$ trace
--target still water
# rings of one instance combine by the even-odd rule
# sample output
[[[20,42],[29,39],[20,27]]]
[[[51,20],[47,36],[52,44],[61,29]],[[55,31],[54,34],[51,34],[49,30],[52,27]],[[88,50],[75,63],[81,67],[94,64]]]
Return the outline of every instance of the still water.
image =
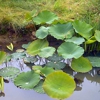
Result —
[[[96,70],[97,70],[99,69],[94,69],[89,73],[82,74],[80,73],[74,73],[74,77],[75,77],[81,80],[81,81],[77,83],[77,87],[73,94],[68,98],[65,100],[100,100],[100,76],[96,74]],[[5,94],[4,98],[2,95],[0,98],[0,100],[56,100],[51,98],[45,94],[41,94],[34,92],[36,91],[30,90],[26,90],[18,88],[11,82],[7,83],[5,83],[5,85],[4,90]],[[13,62],[15,66],[14,67],[18,66],[16,67],[18,67],[19,62]],[[23,67],[25,71],[28,70],[26,66],[24,64],[24,67]],[[72,74],[70,73],[72,73],[70,69],[68,70],[67,68],[68,73]],[[7,64],[9,65],[13,64],[11,63]],[[3,64],[2,67],[4,66]]]

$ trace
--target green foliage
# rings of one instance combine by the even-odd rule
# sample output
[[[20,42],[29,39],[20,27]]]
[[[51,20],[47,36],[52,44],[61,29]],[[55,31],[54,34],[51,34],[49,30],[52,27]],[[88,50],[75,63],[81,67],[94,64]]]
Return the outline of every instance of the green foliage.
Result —
[[[58,99],[63,99],[67,98],[73,93],[76,86],[74,80],[70,75],[65,73],[61,71],[57,71],[55,72],[54,72],[48,75],[45,80],[43,84],[43,88],[44,90],[50,97]]]
[[[87,57],[91,63],[93,67],[100,67],[100,57],[96,57],[90,56],[88,57]]]
[[[81,72],[84,73],[90,71],[92,69],[92,65],[88,59],[84,57],[81,57],[77,59],[73,59],[71,64],[71,68],[77,72]]]
[[[4,80],[2,76],[0,76],[0,88],[1,92],[4,92]]]
[[[32,71],[27,71],[29,72],[24,72],[20,73],[15,79],[14,82],[15,85],[21,88],[26,89],[33,89],[33,87],[34,87],[38,84],[40,80],[40,76],[36,73]]]
[[[0,51],[0,64],[1,64],[5,61],[6,57],[6,52],[2,51]]]
[[[13,67],[7,67],[0,69],[0,76],[7,78],[5,77],[7,77],[11,78],[18,75],[20,72],[21,71],[17,68]]]
[[[71,23],[70,22],[66,24],[58,24],[51,26],[49,30],[50,34],[51,35],[57,39],[65,40],[63,39],[67,38],[71,38],[72,37],[74,33],[73,28]]]
[[[37,25],[40,24],[46,24],[44,23],[48,24],[51,24],[54,20],[58,20],[57,14],[56,16],[54,13],[53,13],[49,11],[44,11],[40,12],[37,16],[33,18],[33,20]]]
[[[94,35],[97,41],[100,42],[100,31],[99,30],[95,30],[95,35]]]
[[[77,33],[83,37],[87,39],[88,39],[93,35],[92,31],[93,27],[90,25],[86,23],[79,20],[75,20],[73,23],[73,26],[76,32]]]
[[[61,55],[63,58],[68,59],[72,58],[76,58],[76,59],[83,55],[84,51],[85,50],[81,47],[71,42],[65,42],[63,43],[59,46],[57,51],[59,55]]]

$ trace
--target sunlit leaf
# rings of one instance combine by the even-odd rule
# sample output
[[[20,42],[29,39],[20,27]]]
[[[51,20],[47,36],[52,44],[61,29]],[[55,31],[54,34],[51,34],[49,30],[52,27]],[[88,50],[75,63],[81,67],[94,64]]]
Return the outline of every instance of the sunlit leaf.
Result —
[[[69,97],[69,95],[70,97],[72,93],[73,93],[76,86],[76,85],[73,78],[68,74],[61,71],[58,71],[54,72],[48,75],[45,80],[43,84],[43,88],[46,94],[53,98],[60,99],[64,99]]]
[[[0,64],[2,64],[6,59],[6,52],[2,51],[0,51]]]
[[[68,24],[57,24],[50,27],[49,31],[52,36],[58,39],[62,39],[62,40],[66,38],[71,38],[72,37],[74,33],[73,28],[71,23],[66,23]]]
[[[0,76],[0,88],[1,92],[4,92],[4,81],[3,77]]]
[[[97,41],[100,42],[100,31],[99,30],[95,30],[95,34],[94,35]]]
[[[22,48],[27,49],[27,48],[30,44],[30,41],[28,44],[24,44],[23,43]]]
[[[57,70],[62,69],[67,65],[63,62],[48,62],[46,65],[46,66],[51,67]]]
[[[59,46],[57,50],[58,54],[62,56],[62,57],[66,59],[75,58],[77,59],[78,57],[79,59],[80,55],[81,57],[84,52],[84,49],[76,44],[75,44],[71,42],[65,42],[63,43]]]
[[[94,57],[90,56],[88,57],[87,57],[91,63],[93,67],[100,67],[100,57]]]
[[[69,39],[65,39],[66,42],[72,42],[78,45],[82,44],[85,40],[84,38],[80,37],[74,37],[76,36],[73,37]]]
[[[73,59],[71,64],[71,68],[77,72],[81,72],[84,73],[90,71],[92,69],[92,65],[88,59],[84,57],[81,57],[77,59]]]
[[[13,44],[11,42],[10,45],[7,45],[7,48],[12,51],[13,51]]]
[[[21,88],[28,89],[33,89],[33,87],[37,85],[40,80],[40,78],[39,74],[35,73],[32,71],[27,71],[29,72],[23,72],[21,73],[15,78],[14,83],[15,85]]]
[[[47,36],[49,33],[48,29],[50,28],[48,27],[41,26],[36,32],[36,37],[40,39],[44,39],[46,36],[47,38]]]
[[[41,48],[40,53],[37,54],[41,57],[42,57],[46,58],[53,55],[55,51],[55,48],[53,47],[46,47],[42,49]]]
[[[45,40],[41,40],[39,39],[34,41],[28,46],[27,51],[27,53],[34,56],[35,55],[39,54],[41,49],[43,49],[43,48],[48,46],[48,41],[44,39]]]
[[[20,72],[21,71],[17,68],[13,67],[7,67],[0,69],[0,76],[6,77],[10,77],[8,78],[12,77],[11,78],[15,76],[19,74]]]
[[[93,35],[92,37],[88,39],[85,43],[87,44],[91,44],[97,41],[95,37]]]
[[[40,24],[45,24],[43,23],[51,24],[54,20],[58,20],[57,14],[56,16],[54,13],[53,13],[49,11],[45,11],[47,10],[40,12],[37,16],[33,18],[33,20],[37,25]]]
[[[77,33],[81,35],[83,37],[87,39],[88,39],[93,35],[92,31],[93,27],[92,26],[88,24],[83,21],[77,20],[76,19],[73,23],[73,26],[76,32]]]

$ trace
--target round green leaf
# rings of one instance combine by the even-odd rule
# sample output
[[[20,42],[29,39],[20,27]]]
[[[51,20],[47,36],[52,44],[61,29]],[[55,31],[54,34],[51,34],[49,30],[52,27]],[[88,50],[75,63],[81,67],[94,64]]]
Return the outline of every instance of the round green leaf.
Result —
[[[20,72],[21,71],[17,68],[13,67],[6,67],[1,69],[0,70],[0,76],[5,77],[9,77],[10,78],[11,77],[12,79],[12,76],[15,76],[19,74]]]
[[[93,27],[90,25],[86,23],[79,20],[75,20],[73,23],[73,26],[76,32],[85,38],[88,39],[93,35],[92,31]]]
[[[6,52],[2,51],[0,51],[0,64],[1,64],[5,61],[6,57]]]
[[[85,40],[84,38],[80,37],[74,37],[76,36],[72,37],[71,39],[65,39],[66,42],[72,42],[78,45],[82,44]]]
[[[48,31],[49,27],[47,27],[41,26],[36,32],[36,37],[40,39],[45,39],[43,38],[48,37],[46,36],[50,33]]]
[[[27,51],[27,53],[34,56],[34,55],[38,55],[36,54],[40,53],[40,50],[43,49],[43,48],[48,46],[48,41],[44,39],[43,40],[39,39],[34,41],[28,46]]]
[[[64,58],[66,59],[75,58],[77,59],[78,57],[79,59],[80,55],[81,57],[84,52],[84,49],[76,44],[75,44],[71,42],[65,42],[63,43],[59,46],[57,51],[59,55],[60,55]]]
[[[94,35],[97,41],[100,42],[100,31],[98,30],[96,30]]]
[[[90,71],[92,69],[92,65],[88,59],[83,57],[81,57],[77,59],[73,59],[71,64],[71,68],[76,71],[79,72],[80,72],[84,73]]]
[[[100,67],[100,57],[94,57],[90,56],[92,57],[87,57],[91,63],[93,67]]]
[[[61,71],[57,71],[55,72],[54,72],[48,75],[45,80],[43,84],[43,88],[46,94],[53,98],[62,99],[68,98],[73,92],[76,86],[76,85],[73,78],[68,74],[65,73]]]
[[[39,93],[45,94],[43,93],[45,93],[42,86],[44,81],[43,80],[39,80],[41,81],[32,89],[35,91]]]
[[[56,62],[60,61],[64,59],[63,57],[58,55],[59,54],[54,54],[46,59],[50,60],[48,61]]]
[[[66,23],[68,24],[57,24],[50,27],[49,31],[52,36],[58,39],[62,39],[62,40],[66,38],[71,38],[72,37],[74,33],[73,28],[71,23]]]
[[[21,88],[28,89],[33,89],[33,87],[37,85],[40,80],[40,78],[39,74],[36,73],[32,71],[27,71],[29,72],[23,72],[21,73],[15,78],[14,83],[15,85]]]
[[[37,54],[41,57],[42,57],[46,58],[50,56],[52,56],[55,51],[55,48],[53,47],[46,47],[42,49],[41,48],[40,53]]]
[[[57,14],[56,16],[54,13],[53,13],[49,11],[43,11],[41,12],[37,15],[37,16],[33,18],[33,20],[37,25],[40,24],[45,24],[43,23],[51,24],[54,20],[58,20]]]
[[[67,65],[63,62],[49,62],[46,64],[47,67],[51,67],[57,70],[62,69]]]

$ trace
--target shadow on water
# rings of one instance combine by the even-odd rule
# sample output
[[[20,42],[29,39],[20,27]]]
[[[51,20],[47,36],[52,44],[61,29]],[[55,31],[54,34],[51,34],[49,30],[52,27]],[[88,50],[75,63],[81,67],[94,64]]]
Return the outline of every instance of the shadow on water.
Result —
[[[75,72],[67,66],[64,70],[66,73],[70,73],[69,74],[74,76],[74,79],[77,85],[75,90],[71,97],[70,97],[65,100],[100,100],[100,75],[97,75],[97,71],[100,70],[100,68],[93,68],[93,70],[87,73],[77,73]],[[3,100],[55,100],[51,98],[45,94],[41,94],[34,92],[36,91],[31,90],[27,90],[21,89],[15,86],[11,81],[9,83],[6,79],[5,81],[5,85],[4,89],[5,95],[4,93],[0,93],[0,99]],[[7,63],[8,66],[12,66],[15,67],[20,68],[21,71],[26,71],[31,70],[30,67],[29,67],[20,60],[16,61],[17,60],[12,60],[11,62]],[[6,64],[4,64],[0,66],[1,68],[6,66]]]

